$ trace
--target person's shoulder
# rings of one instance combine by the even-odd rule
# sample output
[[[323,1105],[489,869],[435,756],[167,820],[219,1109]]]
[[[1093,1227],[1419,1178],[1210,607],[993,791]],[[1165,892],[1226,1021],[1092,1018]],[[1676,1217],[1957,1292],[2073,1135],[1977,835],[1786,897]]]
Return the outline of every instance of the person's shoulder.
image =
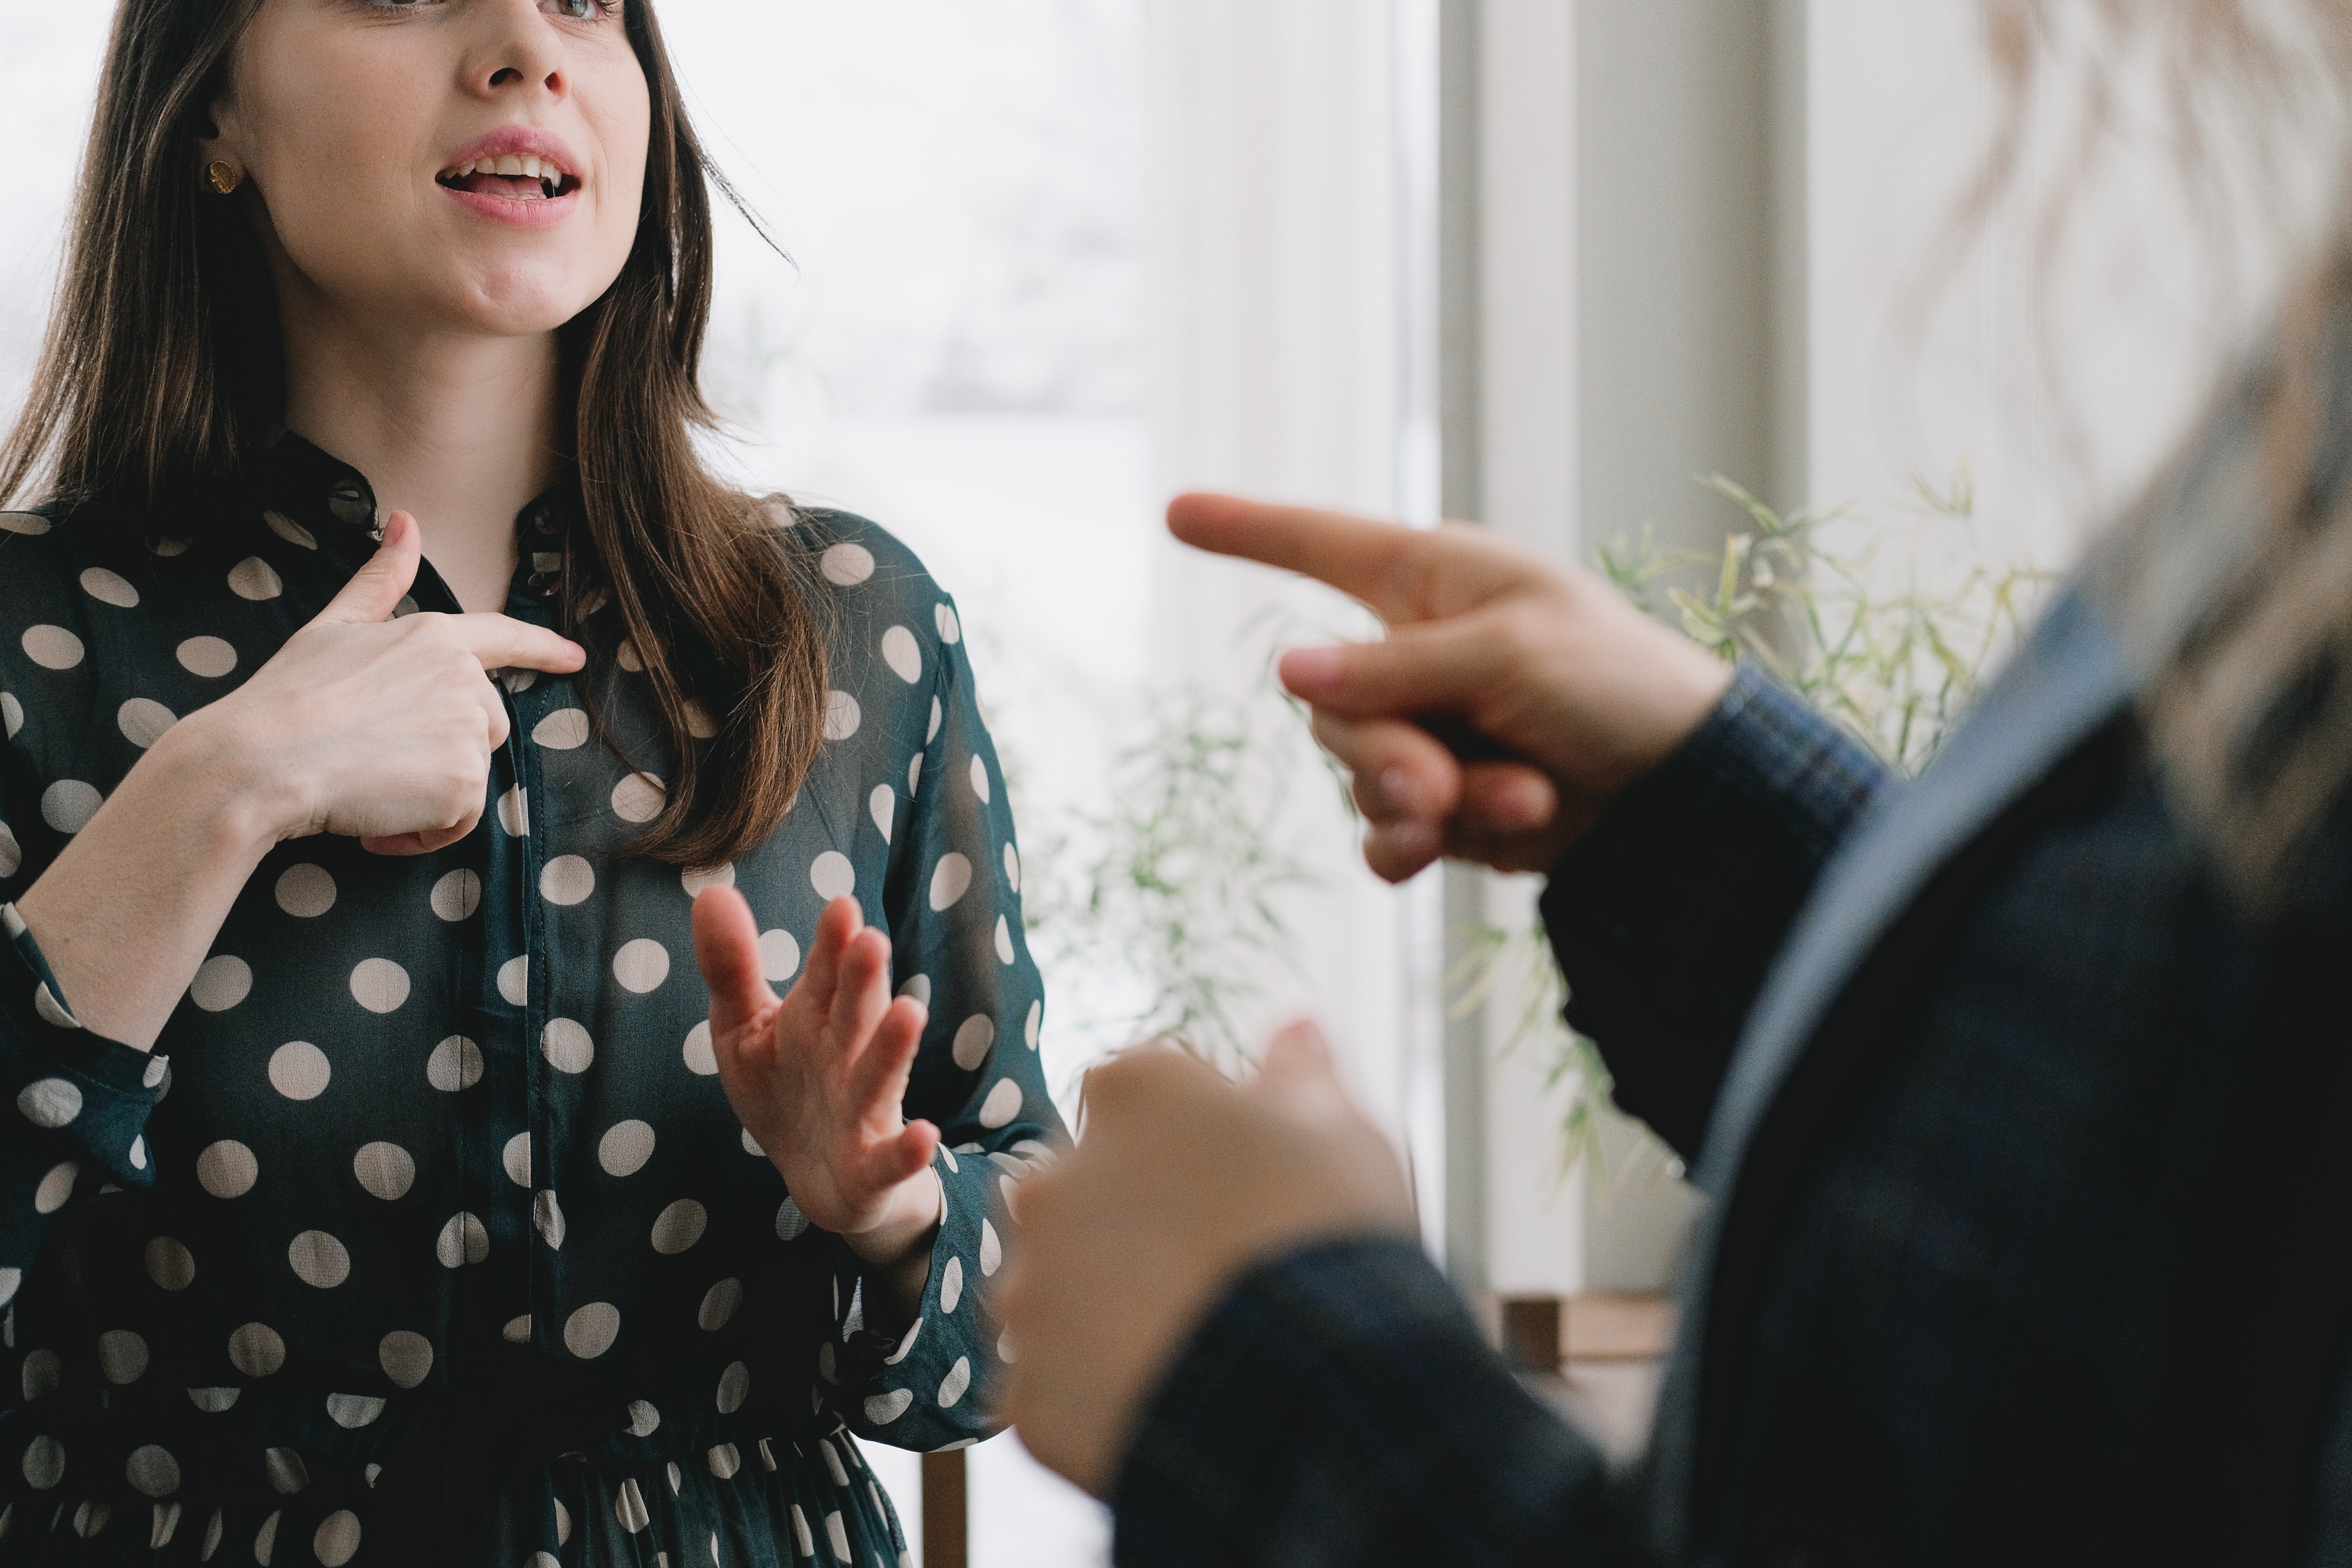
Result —
[[[794,506],[778,496],[762,502],[788,529],[821,580],[835,592],[844,605],[916,616],[929,624],[950,601],[947,592],[910,545],[879,523],[852,511],[819,506]]]
[[[73,579],[92,567],[107,564],[107,552],[100,547],[96,510],[67,500],[52,500],[22,510],[0,510],[0,595],[8,600],[44,597],[54,584]]]

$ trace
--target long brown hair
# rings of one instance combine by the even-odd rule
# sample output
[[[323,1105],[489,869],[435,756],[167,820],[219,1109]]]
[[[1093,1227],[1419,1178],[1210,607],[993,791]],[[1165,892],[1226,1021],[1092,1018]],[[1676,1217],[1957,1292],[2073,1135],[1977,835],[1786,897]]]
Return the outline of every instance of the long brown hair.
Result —
[[[675,763],[664,809],[630,851],[670,863],[705,868],[731,859],[769,836],[789,807],[821,744],[827,658],[814,581],[769,509],[718,483],[697,457],[691,434],[716,423],[698,384],[713,283],[712,170],[690,125],[649,0],[627,0],[624,26],[648,83],[652,117],[641,219],[631,255],[607,294],[562,331],[565,416],[589,537],[568,564],[567,622],[579,615],[588,584],[607,590],[662,710]],[[262,0],[122,0],[116,16],[79,185],[63,275],[30,396],[0,456],[0,500],[40,484],[63,500],[120,502],[89,510],[133,517],[223,494],[282,416],[284,368],[274,299],[258,244],[233,204],[205,197],[197,143],[239,37]],[[695,738],[694,700],[711,710],[719,732],[706,746]]]

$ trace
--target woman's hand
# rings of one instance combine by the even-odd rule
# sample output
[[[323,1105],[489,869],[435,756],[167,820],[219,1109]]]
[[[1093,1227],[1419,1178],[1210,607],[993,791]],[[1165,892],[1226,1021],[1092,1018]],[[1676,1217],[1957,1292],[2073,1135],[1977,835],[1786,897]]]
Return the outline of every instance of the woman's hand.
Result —
[[[1364,855],[1378,874],[1400,882],[1446,854],[1515,871],[1547,870],[1620,790],[1664,760],[1703,721],[1727,689],[1731,673],[1709,655],[1641,613],[1591,573],[1557,566],[1475,528],[1411,529],[1326,512],[1194,494],[1171,504],[1170,529],[1183,542],[1306,574],[1357,597],[1382,617],[1390,633],[1381,642],[1292,651],[1279,668],[1286,687],[1312,708],[1317,739],[1354,774],[1354,795],[1369,823]],[[1466,730],[1465,757],[1433,732],[1452,724]]]
[[[839,1235],[884,1278],[903,1313],[910,1315],[927,1281],[930,1243],[942,1215],[943,1194],[930,1165],[940,1134],[930,1121],[905,1121],[901,1105],[928,1016],[919,1002],[889,994],[890,942],[881,931],[865,927],[857,903],[845,896],[824,910],[801,976],[781,1000],[761,973],[756,924],[745,899],[732,888],[710,888],[698,896],[693,911],[697,959],[711,995],[710,1031],[721,1083],[740,1120],[782,1174],[793,1200],[811,1223]]]
[[[1386,1140],[1346,1096],[1315,1026],[1296,1024],[1274,1039],[1256,1081],[1237,1087],[1193,1058],[1157,1047],[1116,1058],[1087,1075],[1084,1134],[1075,1152],[1020,1187],[1021,1237],[995,1298],[1017,1356],[1006,1370],[1001,1405],[1034,1457],[1097,1497],[1108,1497],[1142,1405],[1223,1291],[1254,1265],[1313,1241],[1359,1235],[1412,1236],[1418,1227],[1402,1169]]]
[[[202,740],[241,759],[277,805],[269,829],[278,839],[325,833],[358,837],[373,853],[404,855],[429,853],[470,834],[484,810],[491,760],[509,732],[505,703],[488,672],[509,666],[565,674],[583,668],[585,652],[554,632],[497,614],[417,614],[389,619],[413,583],[420,558],[421,532],[410,514],[394,511],[387,521],[381,548],[313,621],[294,635],[241,689],[194,716],[184,745]]]

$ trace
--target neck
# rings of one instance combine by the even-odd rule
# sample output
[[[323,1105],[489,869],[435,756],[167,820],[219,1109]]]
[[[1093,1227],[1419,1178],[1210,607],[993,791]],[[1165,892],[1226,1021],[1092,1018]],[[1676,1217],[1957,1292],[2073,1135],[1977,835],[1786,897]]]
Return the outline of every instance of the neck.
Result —
[[[380,517],[405,510],[420,523],[425,554],[467,611],[502,608],[516,561],[515,516],[551,484],[560,461],[557,442],[558,348],[552,333],[510,338],[456,334],[417,335],[299,308],[282,312],[287,367],[287,428],[361,471],[373,487]]]

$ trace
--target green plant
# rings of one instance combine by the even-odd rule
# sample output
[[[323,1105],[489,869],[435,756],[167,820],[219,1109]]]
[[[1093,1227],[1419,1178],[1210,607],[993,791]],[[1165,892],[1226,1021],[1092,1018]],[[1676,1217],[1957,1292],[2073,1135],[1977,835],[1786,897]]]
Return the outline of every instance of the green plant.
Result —
[[[1753,659],[1844,727],[1897,773],[1911,774],[1928,763],[1993,666],[2021,633],[2048,574],[2030,567],[1959,567],[1930,581],[1916,547],[1906,563],[1884,559],[1891,531],[1863,525],[1845,509],[1781,514],[1731,480],[1716,475],[1700,481],[1745,512],[1749,527],[1731,533],[1717,553],[1664,550],[1646,525],[1636,539],[1617,538],[1596,552],[1601,570],[1636,603],[1726,660]],[[1622,1118],[1610,1098],[1610,1075],[1595,1044],[1568,1027],[1560,1015],[1568,989],[1540,926],[1514,930],[1482,925],[1456,933],[1447,981],[1450,1005],[1460,1016],[1506,996],[1515,1000],[1501,1049],[1541,1051],[1548,1088],[1567,1091],[1559,1131],[1561,1173],[1589,1159],[1599,1176],[1603,1121]],[[1964,468],[1943,489],[1917,484],[1927,537],[1912,536],[1915,547],[1958,544],[1974,516],[1974,489]],[[1672,1158],[1652,1142],[1648,1148],[1670,1169]]]

